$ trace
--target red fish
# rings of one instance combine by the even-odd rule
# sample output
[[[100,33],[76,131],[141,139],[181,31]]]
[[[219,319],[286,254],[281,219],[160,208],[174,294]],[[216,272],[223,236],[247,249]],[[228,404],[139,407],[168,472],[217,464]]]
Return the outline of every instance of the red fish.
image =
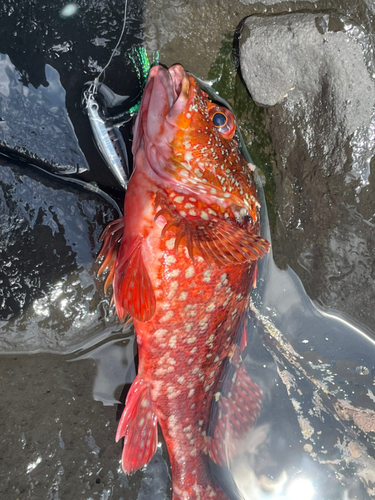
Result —
[[[168,70],[158,65],[151,69],[134,129],[133,153],[135,169],[128,186],[123,218],[110,224],[103,233],[104,245],[98,258],[105,258],[98,273],[110,269],[105,286],[113,285],[113,297],[118,317],[123,321],[129,316],[133,319],[138,344],[139,362],[138,374],[130,389],[115,439],[124,438],[122,463],[125,473],[131,473],[149,462],[157,448],[157,422],[161,428],[170,457],[174,499],[224,500],[228,498],[210,473],[210,460],[220,465],[225,464],[230,440],[238,438],[252,426],[258,414],[261,397],[260,389],[252,382],[242,366],[240,353],[244,344],[244,332],[238,339],[237,331],[244,331],[244,318],[249,302],[249,293],[255,279],[256,261],[269,251],[269,243],[259,236],[259,208],[252,171],[240,153],[235,137],[235,118],[229,110],[212,102],[190,74],[179,64]]]

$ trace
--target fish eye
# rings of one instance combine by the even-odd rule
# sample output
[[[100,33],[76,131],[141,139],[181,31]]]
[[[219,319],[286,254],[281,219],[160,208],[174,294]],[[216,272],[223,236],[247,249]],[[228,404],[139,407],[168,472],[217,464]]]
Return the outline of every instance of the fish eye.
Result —
[[[227,122],[227,118],[225,114],[221,112],[215,112],[215,113],[212,118],[212,121],[215,127],[220,127],[224,126]]]
[[[234,117],[232,113],[227,109],[221,106],[219,106],[213,103],[209,103],[208,108],[208,113],[211,121],[214,126],[218,132],[227,139],[232,139],[234,135],[236,127]]]

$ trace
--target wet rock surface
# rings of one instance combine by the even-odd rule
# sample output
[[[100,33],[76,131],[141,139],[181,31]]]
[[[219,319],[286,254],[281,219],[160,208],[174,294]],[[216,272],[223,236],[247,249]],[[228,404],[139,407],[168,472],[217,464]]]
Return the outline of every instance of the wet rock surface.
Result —
[[[276,220],[273,242],[275,259],[280,266],[290,265],[301,277],[310,296],[326,306],[343,311],[373,329],[375,325],[371,304],[375,297],[374,264],[374,216],[375,210],[370,165],[374,150],[374,126],[373,109],[375,98],[372,45],[372,35],[342,14],[318,12],[314,14],[291,14],[276,16],[250,16],[243,25],[240,42],[241,68],[243,77],[251,95],[258,104],[266,107],[265,120],[275,153],[274,165]]]
[[[33,355],[33,356],[2,357],[0,368],[0,391],[1,405],[0,422],[2,437],[0,443],[0,497],[6,499],[59,499],[110,498],[116,500],[133,498],[132,491],[138,491],[141,499],[153,498],[162,481],[166,482],[168,473],[160,448],[152,460],[155,477],[142,473],[129,477],[122,473],[119,460],[121,445],[115,443],[116,422],[113,417],[114,406],[103,406],[102,402],[92,399],[92,383],[97,373],[97,363],[92,359],[70,362],[60,356]],[[117,388],[117,398],[121,395],[123,384]]]
[[[98,289],[93,263],[100,247],[99,238],[107,222],[113,220],[118,215],[115,209],[99,196],[69,182],[52,178],[30,167],[23,167],[5,159],[0,159],[1,176],[0,187],[0,209],[1,213],[0,230],[1,237],[0,252],[1,257],[0,274],[1,285],[0,296],[1,303],[0,318],[0,348],[3,352],[16,351],[46,351],[65,352],[104,328],[108,311],[107,302]]]
[[[61,84],[57,71],[51,65],[46,65],[46,86],[41,85],[36,89],[30,84],[26,86],[22,82],[22,76],[12,63],[8,56],[0,53],[0,150],[17,158],[23,158],[27,161],[38,164],[57,173],[64,174],[80,173],[89,169],[87,162],[79,146],[74,130],[67,113],[65,105],[65,91]]]

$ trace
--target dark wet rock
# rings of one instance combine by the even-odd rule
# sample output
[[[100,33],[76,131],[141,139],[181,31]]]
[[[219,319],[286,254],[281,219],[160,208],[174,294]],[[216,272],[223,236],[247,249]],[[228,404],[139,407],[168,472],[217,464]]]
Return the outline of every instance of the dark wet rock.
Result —
[[[109,204],[99,196],[66,181],[52,179],[30,167],[20,167],[7,160],[2,160],[0,167],[1,176],[0,185],[0,278],[1,282],[0,293],[0,351],[25,351],[48,350],[61,352],[79,343],[105,327],[105,301],[98,289],[93,264],[100,246],[99,237],[107,222],[116,218],[117,214]]]
[[[22,76],[12,63],[7,55],[0,54],[0,149],[6,153],[40,165],[56,173],[65,174],[80,173],[90,168],[80,148],[71,122],[68,116],[65,104],[65,91],[61,84],[58,73],[51,65],[46,65],[46,86],[40,85],[37,89],[31,84],[26,85],[22,84]]]
[[[326,305],[343,311],[374,329],[375,325],[371,304],[375,297],[374,266],[375,258],[373,228],[374,199],[370,176],[370,161],[375,151],[374,135],[375,123],[373,112],[375,97],[371,35],[351,20],[338,14],[292,14],[266,17],[252,16],[245,21],[241,36],[241,70],[251,95],[258,104],[266,107],[266,123],[275,153],[274,175],[276,186],[275,203],[278,215],[275,228],[273,245],[276,262],[282,266],[291,265],[302,278],[310,296]]]

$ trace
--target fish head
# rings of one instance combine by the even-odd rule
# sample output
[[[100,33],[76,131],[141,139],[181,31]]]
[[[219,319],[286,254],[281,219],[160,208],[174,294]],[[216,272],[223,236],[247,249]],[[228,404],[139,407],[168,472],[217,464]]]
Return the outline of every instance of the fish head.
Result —
[[[143,161],[154,172],[165,189],[172,188],[180,192],[198,197],[201,202],[217,206],[220,211],[225,211],[229,208],[229,216],[239,220],[246,214],[255,224],[258,218],[258,204],[256,200],[256,191],[252,172],[240,151],[235,137],[236,127],[235,117],[229,109],[212,101],[204,90],[200,88],[195,78],[178,63],[167,69],[160,65],[155,66],[151,69],[134,129],[133,153],[135,158],[141,150]]]

